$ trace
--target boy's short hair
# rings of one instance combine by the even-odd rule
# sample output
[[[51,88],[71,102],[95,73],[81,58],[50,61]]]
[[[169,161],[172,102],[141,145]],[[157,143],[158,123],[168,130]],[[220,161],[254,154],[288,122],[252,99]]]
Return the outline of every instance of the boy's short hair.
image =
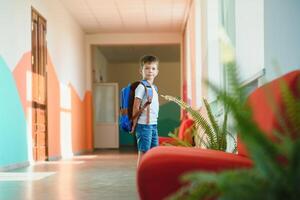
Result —
[[[159,61],[158,57],[157,57],[153,55],[145,55],[141,57],[140,60],[140,65],[141,69],[144,65],[144,64],[148,63],[152,63],[154,62],[158,64],[159,62]]]

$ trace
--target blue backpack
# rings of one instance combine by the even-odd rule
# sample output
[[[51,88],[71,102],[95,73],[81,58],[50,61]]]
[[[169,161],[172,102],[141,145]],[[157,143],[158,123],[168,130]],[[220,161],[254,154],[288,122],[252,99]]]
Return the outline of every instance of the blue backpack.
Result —
[[[146,80],[141,80],[143,81],[136,81],[121,89],[120,98],[120,117],[119,122],[121,129],[122,129],[126,132],[130,132],[132,128],[134,119],[139,117],[140,115],[147,106],[151,104],[153,95],[152,87],[151,86]],[[137,113],[133,116],[133,106],[135,95],[135,90],[139,84],[142,84],[145,88],[145,95],[147,95],[147,102],[141,107]],[[154,86],[156,90],[157,92],[157,87],[155,86]]]

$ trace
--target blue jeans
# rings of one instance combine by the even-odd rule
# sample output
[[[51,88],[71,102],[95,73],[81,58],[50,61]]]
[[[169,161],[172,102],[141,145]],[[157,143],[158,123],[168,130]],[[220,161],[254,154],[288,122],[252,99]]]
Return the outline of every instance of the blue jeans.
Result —
[[[149,149],[153,147],[158,146],[158,137],[157,126],[156,124],[152,125],[137,124],[136,130],[136,134],[138,150],[139,151],[146,153]]]

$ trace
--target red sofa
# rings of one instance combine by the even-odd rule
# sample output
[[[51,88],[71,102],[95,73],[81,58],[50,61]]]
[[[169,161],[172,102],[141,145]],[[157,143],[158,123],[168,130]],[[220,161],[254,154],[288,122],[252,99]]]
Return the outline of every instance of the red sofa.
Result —
[[[226,153],[226,152],[211,150],[196,148],[177,147],[171,146],[160,146],[152,149],[145,154],[137,170],[137,184],[139,195],[141,200],[161,200],[178,190],[182,185],[179,179],[181,175],[187,172],[198,170],[207,171],[212,171],[216,172],[228,169],[241,168],[248,168],[253,165],[242,142],[238,140],[238,154]],[[281,115],[285,119],[285,110],[281,92],[279,88],[280,81],[284,80],[295,95],[300,98],[300,89],[296,87],[300,80],[300,69],[289,73],[255,90],[248,98],[248,102],[253,112],[253,118],[264,132],[272,139],[272,130],[281,128],[271,108],[269,99],[270,95],[278,107]]]

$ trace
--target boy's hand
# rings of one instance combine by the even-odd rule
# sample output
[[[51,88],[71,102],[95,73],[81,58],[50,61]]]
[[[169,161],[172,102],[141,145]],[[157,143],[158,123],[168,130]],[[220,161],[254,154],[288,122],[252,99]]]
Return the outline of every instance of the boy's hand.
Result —
[[[135,129],[136,123],[134,123],[130,132],[129,133],[133,135],[135,134]]]
[[[133,131],[132,129],[129,133],[132,135],[135,135],[134,129]]]

